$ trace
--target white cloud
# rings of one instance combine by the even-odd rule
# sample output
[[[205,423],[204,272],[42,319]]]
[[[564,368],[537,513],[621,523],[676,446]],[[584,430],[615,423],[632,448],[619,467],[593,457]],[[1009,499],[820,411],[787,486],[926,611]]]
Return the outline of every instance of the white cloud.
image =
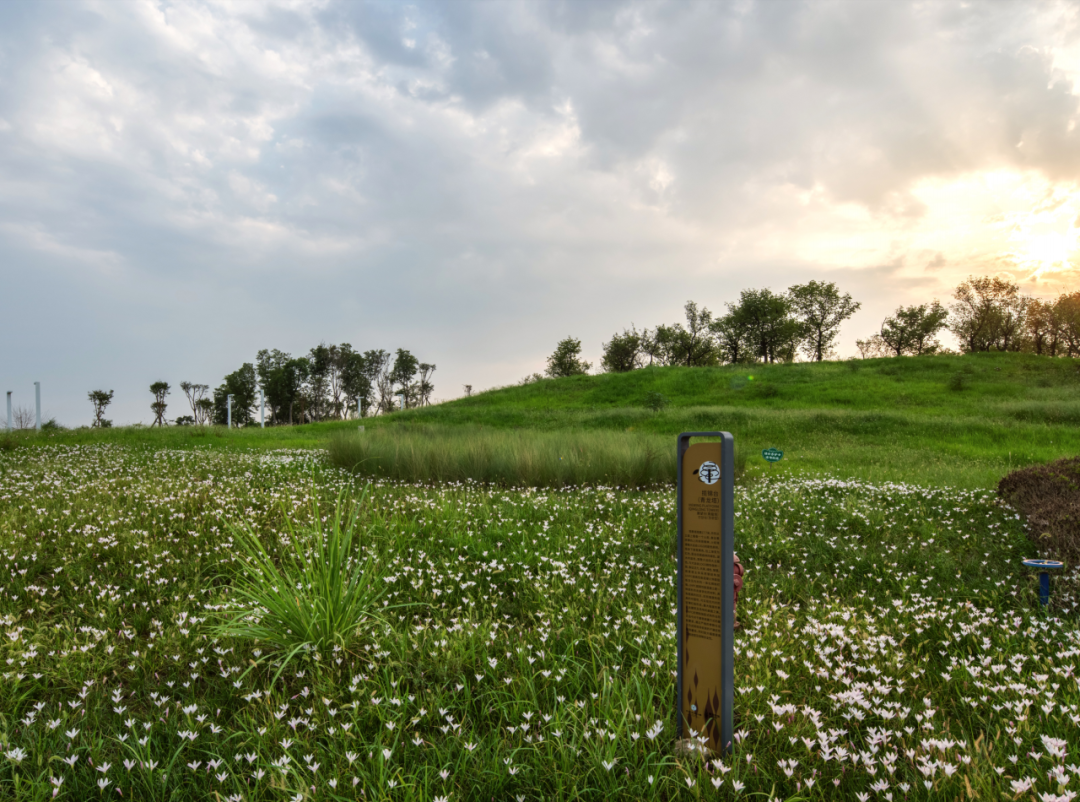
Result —
[[[440,366],[438,395],[515,380],[567,333],[583,338],[594,357],[613,329],[674,320],[688,296],[717,309],[745,288],[831,277],[865,301],[845,340],[873,331],[891,307],[947,292],[966,273],[1007,271],[1041,294],[1076,285],[1080,146],[1077,133],[1080,24],[1074,4],[672,2],[359,4],[343,2],[209,3],[193,0],[122,5],[90,0],[45,6],[19,0],[0,6],[0,263],[34,258],[94,268],[99,295],[72,308],[71,332],[102,316],[152,334],[145,349],[163,369],[205,353],[209,370],[223,374],[264,346],[302,351],[321,340],[349,341],[360,347],[408,347]],[[6,294],[0,315],[24,315]],[[189,325],[196,298],[202,299],[199,326]]]

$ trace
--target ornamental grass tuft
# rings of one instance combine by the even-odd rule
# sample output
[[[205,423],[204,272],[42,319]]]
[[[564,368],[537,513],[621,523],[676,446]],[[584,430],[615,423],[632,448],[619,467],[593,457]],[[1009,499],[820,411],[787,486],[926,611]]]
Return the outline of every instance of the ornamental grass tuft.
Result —
[[[366,490],[346,514],[342,497],[337,498],[332,519],[328,523],[319,513],[318,502],[313,500],[311,524],[300,530],[285,516],[286,537],[280,539],[276,557],[268,550],[256,531],[247,523],[229,526],[244,568],[231,582],[234,607],[218,630],[218,636],[256,640],[269,656],[281,660],[275,679],[294,658],[307,651],[325,652],[336,648],[349,653],[353,644],[368,626],[384,620],[376,606],[385,592],[371,528],[362,528],[358,515],[367,494]]]

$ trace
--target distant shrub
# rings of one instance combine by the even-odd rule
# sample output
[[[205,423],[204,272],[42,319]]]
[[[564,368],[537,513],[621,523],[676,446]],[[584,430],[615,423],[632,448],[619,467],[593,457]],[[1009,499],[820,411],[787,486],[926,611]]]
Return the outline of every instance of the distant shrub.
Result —
[[[951,375],[947,382],[948,389],[952,391],[961,391],[967,388],[967,379],[964,373],[957,372]]]
[[[849,358],[846,363],[849,371],[853,373],[858,372],[861,366],[858,360],[854,358]]]
[[[41,427],[43,431],[64,431],[65,429],[54,417],[48,420],[43,422]]]
[[[668,400],[662,393],[655,391],[647,393],[645,400],[645,405],[654,412],[661,412],[668,404]]]
[[[1041,465],[1031,466],[1011,473],[999,481],[998,495],[1020,511],[1027,520],[1029,537],[1042,553],[1075,565],[1080,558],[1080,456]]]

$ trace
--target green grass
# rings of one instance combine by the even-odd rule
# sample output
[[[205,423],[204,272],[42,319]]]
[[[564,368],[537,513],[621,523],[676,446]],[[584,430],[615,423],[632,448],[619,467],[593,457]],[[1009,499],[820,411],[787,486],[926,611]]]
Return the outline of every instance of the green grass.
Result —
[[[736,647],[736,745],[734,755],[709,764],[676,754],[674,708],[675,629],[674,500],[670,487],[641,491],[596,487],[518,490],[467,483],[422,486],[377,479],[368,490],[313,450],[182,449],[108,444],[0,449],[0,674],[0,798],[33,800],[58,799],[264,800],[349,799],[408,801],[723,799],[737,798],[826,799],[1016,799],[1013,783],[1034,782],[1021,798],[1058,789],[1047,772],[1080,762],[1075,573],[1056,583],[1049,616],[1037,606],[1036,580],[1018,564],[1032,552],[1015,515],[986,491],[782,477],[737,488],[737,550],[747,570]],[[317,522],[330,523],[341,494],[358,508],[361,531],[375,533],[351,553],[384,577],[383,626],[365,630],[355,643],[302,652],[274,683],[283,653],[250,634],[222,635],[218,621],[234,607],[248,570],[235,531],[248,527],[278,565],[318,550]]]
[[[332,464],[363,476],[425,482],[461,482],[471,480],[515,486],[554,487],[593,484],[641,487],[672,482],[676,474],[675,450],[670,439],[659,435],[596,431],[511,431],[469,426],[441,426],[380,427],[366,433],[339,433],[330,439],[328,454]]]
[[[1011,469],[1080,454],[1080,362],[1021,354],[980,354],[806,364],[648,369],[628,373],[575,377],[495,390],[435,406],[363,420],[367,436],[388,428],[462,444],[474,438],[451,431],[506,430],[558,433],[589,443],[616,443],[628,453],[673,452],[675,439],[681,431],[730,430],[746,462],[747,478],[826,474],[875,482],[894,481],[961,487],[991,487]],[[73,444],[109,443],[174,448],[253,449],[326,447],[333,436],[357,432],[356,421],[261,429],[254,427],[228,431],[220,427],[126,428],[100,431],[82,430],[39,434],[15,433],[11,442]],[[398,449],[415,473],[380,462],[385,475],[424,476],[430,460],[416,460],[414,447]],[[755,455],[769,446],[784,450],[784,460],[771,467]],[[669,405],[657,413],[646,407],[651,392],[663,394]],[[481,478],[488,463],[474,461],[473,478]],[[636,445],[609,433],[641,437]],[[530,471],[523,465],[499,475]],[[457,461],[463,465],[472,458],[462,453]],[[585,433],[596,433],[598,440],[588,440]],[[538,439],[534,451],[546,449]],[[602,482],[603,470],[592,479]]]

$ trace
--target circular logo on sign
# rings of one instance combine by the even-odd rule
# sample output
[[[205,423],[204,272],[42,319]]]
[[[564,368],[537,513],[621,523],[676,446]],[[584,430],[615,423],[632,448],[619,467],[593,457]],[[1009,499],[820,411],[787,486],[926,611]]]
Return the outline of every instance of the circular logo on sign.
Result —
[[[700,480],[707,485],[711,485],[716,483],[720,476],[720,471],[717,465],[711,461],[705,461],[699,468],[697,472]]]

